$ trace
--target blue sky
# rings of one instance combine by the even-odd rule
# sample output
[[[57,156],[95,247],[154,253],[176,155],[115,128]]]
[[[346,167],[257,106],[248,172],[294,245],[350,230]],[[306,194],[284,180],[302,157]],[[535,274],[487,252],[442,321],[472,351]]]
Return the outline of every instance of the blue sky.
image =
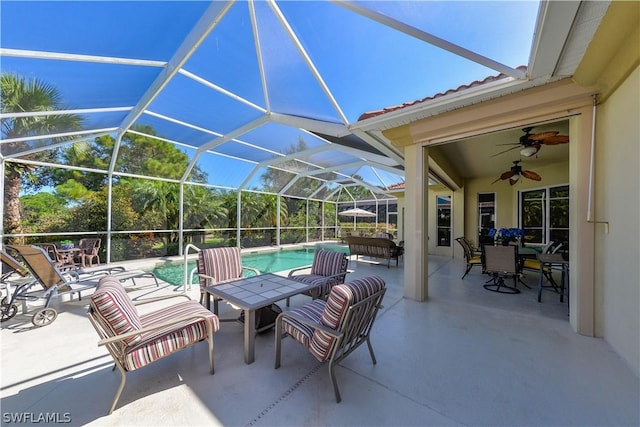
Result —
[[[182,68],[200,80],[184,75],[175,76],[148,108],[157,116],[144,114],[137,123],[152,123],[164,137],[196,148],[261,116],[268,105],[274,112],[340,123],[341,118],[295,44],[268,3],[259,1],[255,3],[260,45],[268,93],[268,104],[263,89],[250,14],[246,3],[237,1]],[[424,98],[499,73],[389,28],[332,3],[308,1],[284,1],[276,4],[349,122],[355,122],[362,113]],[[209,6],[208,2],[118,2],[51,2],[1,1],[0,44],[3,49],[24,50],[165,62],[169,60]],[[365,1],[360,4],[514,68],[528,63],[538,6],[538,2],[512,1],[434,2],[430,1],[390,2]],[[6,53],[0,58],[2,71],[39,78],[57,87],[69,107],[86,109],[133,107],[162,71],[161,66],[28,58]],[[94,129],[118,127],[128,111],[86,114],[86,125]],[[295,129],[274,141],[274,151],[280,151],[303,138],[314,141]],[[236,100],[209,87],[201,81],[209,82],[240,97]],[[160,118],[170,117],[198,128],[188,128]],[[260,145],[262,141],[248,139],[249,143]]]

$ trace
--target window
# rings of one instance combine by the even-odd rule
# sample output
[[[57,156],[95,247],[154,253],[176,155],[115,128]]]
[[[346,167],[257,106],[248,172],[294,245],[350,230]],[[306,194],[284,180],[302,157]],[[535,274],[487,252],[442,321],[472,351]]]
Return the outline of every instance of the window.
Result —
[[[437,216],[437,246],[451,247],[451,196],[436,196]]]
[[[495,216],[496,210],[495,193],[479,193],[478,196],[478,242],[482,243],[484,238],[488,235],[489,230],[495,228]]]
[[[565,185],[520,192],[520,222],[521,226],[525,231],[525,241],[531,243],[539,243],[543,244],[549,241],[560,242],[568,242],[569,236],[569,185]]]

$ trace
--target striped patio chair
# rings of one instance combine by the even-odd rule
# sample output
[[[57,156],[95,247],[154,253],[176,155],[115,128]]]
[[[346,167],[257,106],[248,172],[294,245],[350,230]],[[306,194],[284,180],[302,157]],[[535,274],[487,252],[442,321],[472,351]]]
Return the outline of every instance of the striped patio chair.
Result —
[[[113,358],[121,374],[121,382],[109,411],[110,415],[116,406],[125,384],[126,373],[145,366],[171,354],[204,340],[208,342],[210,373],[214,374],[213,335],[219,328],[218,317],[184,294],[178,294],[144,300],[134,303],[131,299],[118,279],[112,276],[104,276],[100,280],[95,292],[91,297],[88,314],[89,319],[100,337],[99,346],[105,346]],[[182,296],[188,299],[139,316],[136,306],[161,301]]]
[[[319,249],[314,252],[314,259],[311,266],[306,266],[293,269],[289,272],[288,277],[290,279],[305,283],[317,284],[318,286],[305,294],[314,298],[326,298],[333,286],[344,283],[347,272],[348,258],[344,252]],[[300,274],[301,271],[311,269],[308,273]],[[289,299],[287,299],[287,306],[289,306]]]
[[[249,271],[256,275],[260,275],[260,270],[242,265],[240,248],[236,247],[222,247],[218,248],[211,248],[199,250],[197,264],[197,273],[200,286],[200,303],[205,305],[210,310],[211,302],[210,294],[205,291],[204,288],[221,284],[227,282],[242,279],[244,271]],[[214,313],[218,315],[218,298],[214,298]]]
[[[275,355],[275,369],[280,368],[282,338],[289,336],[303,346],[319,361],[328,363],[330,377],[334,390],[336,402],[340,403],[341,399],[333,367],[366,341],[373,364],[377,363],[370,340],[370,333],[386,290],[385,283],[379,276],[371,276],[333,287],[327,300],[316,299],[296,309],[280,314],[276,322]]]

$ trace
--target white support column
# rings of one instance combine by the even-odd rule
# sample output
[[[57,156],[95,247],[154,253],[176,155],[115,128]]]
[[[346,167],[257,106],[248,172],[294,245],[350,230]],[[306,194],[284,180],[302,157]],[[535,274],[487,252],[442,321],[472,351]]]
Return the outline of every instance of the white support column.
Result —
[[[569,251],[570,263],[570,322],[572,327],[577,333],[588,336],[595,336],[595,277],[594,266],[595,256],[594,252],[595,240],[594,224],[587,221],[589,194],[590,151],[588,148],[590,143],[592,123],[592,115],[590,106],[579,109],[581,114],[570,119],[570,163],[569,167],[570,195]]]
[[[417,145],[405,146],[405,216],[406,226],[413,231],[405,235],[404,271],[404,297],[423,302],[428,296],[428,243],[427,224],[428,200],[427,196],[428,186],[428,149]]]

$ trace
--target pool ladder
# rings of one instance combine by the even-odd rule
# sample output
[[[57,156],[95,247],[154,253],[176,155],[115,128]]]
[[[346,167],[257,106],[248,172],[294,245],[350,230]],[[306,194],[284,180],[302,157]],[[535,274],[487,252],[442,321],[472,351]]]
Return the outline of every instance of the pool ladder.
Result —
[[[188,272],[188,256],[192,248],[195,252],[199,252],[202,250],[193,244],[190,243],[185,246],[184,253],[183,283],[183,292],[184,294],[187,290],[191,290],[191,286],[194,282],[194,277],[197,273],[197,268],[192,269],[191,272]]]

